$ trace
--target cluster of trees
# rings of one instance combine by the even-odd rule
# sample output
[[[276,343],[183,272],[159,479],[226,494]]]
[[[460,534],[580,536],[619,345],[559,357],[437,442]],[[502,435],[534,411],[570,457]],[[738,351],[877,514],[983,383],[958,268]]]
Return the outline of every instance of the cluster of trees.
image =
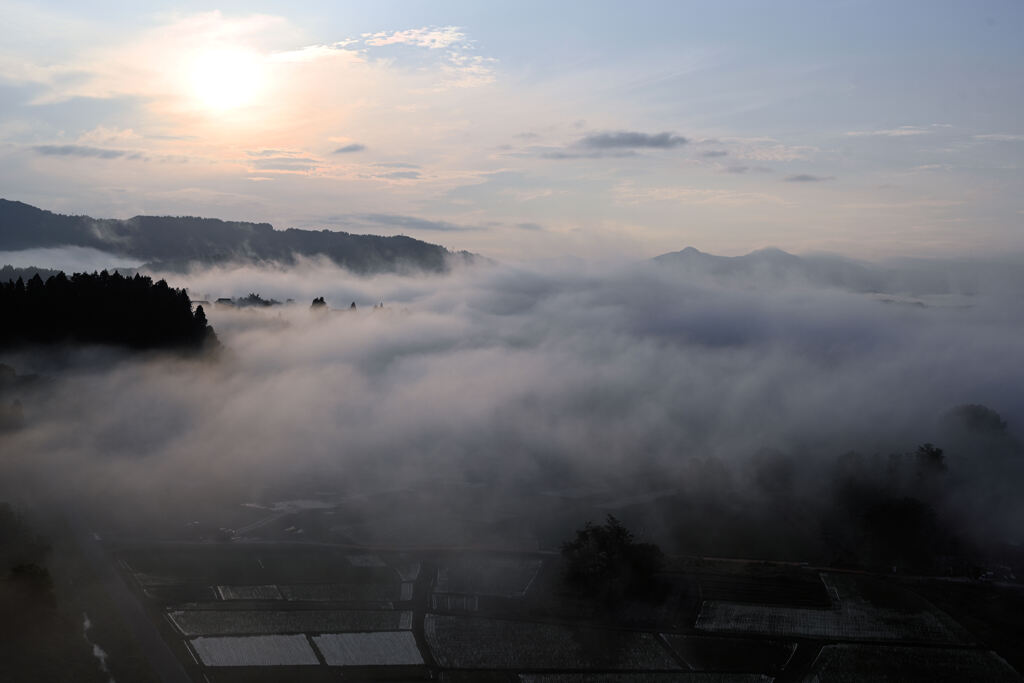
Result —
[[[281,302],[272,298],[268,299],[264,299],[259,293],[251,292],[247,296],[235,298],[222,298],[217,300],[217,304],[225,304],[241,308],[250,307],[268,307],[281,305]]]
[[[598,598],[609,604],[614,604],[627,595],[642,595],[652,589],[651,578],[663,566],[664,556],[658,545],[637,542],[632,534],[614,515],[608,514],[604,525],[595,525],[589,522],[581,529],[577,530],[575,538],[562,544],[561,551],[565,569],[565,580],[572,586],[585,595]]]
[[[672,552],[690,555],[807,561],[816,564],[908,573],[969,576],[998,565],[1024,568],[1024,554],[1007,545],[1019,537],[1020,499],[1018,485],[1024,475],[1024,448],[1008,429],[998,412],[982,405],[967,403],[942,414],[935,433],[942,447],[927,442],[905,452],[873,453],[851,451],[828,459],[811,450],[788,452],[765,449],[740,460],[694,457],[680,464],[678,493],[658,503],[657,513],[644,521],[654,527],[664,525],[659,537],[670,539]],[[655,471],[644,484],[651,488],[664,487],[664,475]]]
[[[0,348],[69,342],[118,345],[138,349],[183,349],[196,350],[217,348],[219,343],[200,306],[193,312],[186,290],[171,288],[162,280],[154,283],[151,278],[139,275],[132,277],[103,271],[98,273],[78,273],[68,278],[63,272],[44,280],[37,274],[26,282],[21,279],[0,284]]]

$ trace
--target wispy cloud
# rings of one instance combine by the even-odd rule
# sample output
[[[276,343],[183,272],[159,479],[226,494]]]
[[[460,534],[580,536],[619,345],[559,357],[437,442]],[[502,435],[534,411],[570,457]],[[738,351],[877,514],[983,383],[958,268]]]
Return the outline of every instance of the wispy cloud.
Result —
[[[919,199],[917,200],[887,202],[869,202],[840,204],[839,207],[844,209],[891,210],[901,209],[932,208],[940,209],[963,205],[965,202],[961,200],[931,199]]]
[[[787,202],[780,197],[763,192],[743,192],[730,190],[671,186],[641,187],[631,183],[624,183],[615,187],[613,191],[617,204],[629,206],[650,202],[676,202],[684,204],[704,205],[739,206],[755,204],[772,204],[783,205]]]
[[[442,86],[448,88],[463,88],[483,86],[494,82],[495,76],[493,65],[498,61],[496,59],[479,55],[450,52],[448,56],[448,63],[441,66],[443,76]]]
[[[256,169],[263,171],[298,172],[307,172],[312,171],[320,167],[320,162],[315,159],[307,157],[280,156],[276,157],[269,157],[256,159],[251,162],[251,166]]]
[[[244,162],[251,170],[290,173],[307,173],[318,169],[324,165],[322,161],[301,152],[275,149],[265,149],[246,152],[251,158]]]
[[[128,158],[139,158],[138,153],[119,150],[72,144],[64,145],[38,145],[31,147],[36,153],[47,156],[64,156],[105,159]]]
[[[629,131],[615,131],[588,135],[577,141],[576,146],[594,149],[635,149],[640,148],[669,149],[681,146],[688,142],[687,138],[668,132],[653,134]]]
[[[981,134],[974,136],[974,139],[995,142],[1024,142],[1024,134]]]
[[[389,179],[408,180],[418,179],[422,176],[419,171],[409,170],[407,171],[395,171],[384,174],[378,177]]]
[[[723,150],[712,150],[701,153],[702,157],[710,158],[723,157],[728,155],[728,152]]]
[[[733,166],[727,166],[726,171],[733,174],[743,174],[748,172],[761,173],[771,173],[772,169],[761,166],[731,165]]]
[[[549,150],[541,151],[539,155],[541,158],[557,160],[592,158],[602,158],[609,157],[618,158],[636,156],[635,150],[620,150],[609,152],[593,151],[587,152],[562,149]]]
[[[794,174],[796,175],[791,175],[784,178],[785,182],[796,182],[800,183],[815,182],[819,182],[835,180],[835,176],[820,176],[808,174]]]
[[[434,49],[446,48],[465,41],[466,37],[460,28],[455,26],[447,26],[443,27],[427,27],[388,32],[381,32],[363,35],[364,41],[368,46],[381,46],[403,44]]]
[[[851,137],[873,137],[877,136],[884,137],[900,137],[922,135],[931,132],[928,128],[917,126],[904,126],[896,128],[889,129],[850,131],[843,134]]]
[[[728,138],[721,138],[720,142],[728,145],[732,156],[740,159],[764,162],[769,161],[786,161],[807,160],[815,155],[820,150],[816,147],[805,145],[790,145],[769,137],[732,137]]]
[[[688,143],[688,139],[670,132],[650,133],[631,131],[609,131],[589,134],[564,147],[534,147],[530,149],[533,154],[542,158],[559,160],[568,159],[605,158],[603,157],[618,158],[636,156],[639,150],[666,150],[680,147]]]
[[[333,154],[342,154],[353,153],[363,151],[367,148],[365,145],[358,143],[351,143],[338,148],[334,150]]]
[[[345,40],[329,44],[311,45],[296,49],[273,53],[267,58],[270,63],[296,63],[309,62],[328,57],[335,57],[341,54],[353,60],[361,59],[357,52],[348,47],[359,42],[356,40]]]
[[[451,88],[461,88],[476,87],[489,84],[495,80],[494,65],[497,60],[493,58],[471,53],[473,49],[473,41],[469,40],[463,30],[456,26],[443,26],[441,27],[425,27],[395,31],[387,31],[363,34],[362,41],[366,47],[376,48],[399,45],[445,51],[443,63],[439,66],[441,78],[435,86],[426,90],[433,91],[441,91]]]

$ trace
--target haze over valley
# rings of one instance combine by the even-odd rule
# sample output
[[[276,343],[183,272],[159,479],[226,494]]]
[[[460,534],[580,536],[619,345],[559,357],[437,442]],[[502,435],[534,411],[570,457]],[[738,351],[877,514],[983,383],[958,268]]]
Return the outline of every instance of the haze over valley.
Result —
[[[1021,680],[1024,625],[1024,243],[1021,231],[1021,7],[993,0],[974,9],[868,3],[686,5],[389,3],[201,9],[182,3],[118,10],[12,4],[1,12],[12,29],[0,45],[0,608],[20,619],[0,626],[0,680],[234,683],[245,681],[668,681]]]

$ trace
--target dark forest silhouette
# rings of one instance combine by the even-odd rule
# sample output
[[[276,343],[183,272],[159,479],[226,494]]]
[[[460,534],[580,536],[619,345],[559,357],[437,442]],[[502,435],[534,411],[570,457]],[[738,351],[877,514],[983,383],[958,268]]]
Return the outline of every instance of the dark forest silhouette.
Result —
[[[33,344],[53,344],[66,342],[115,345],[138,349],[212,349],[220,345],[200,306],[193,312],[186,290],[172,288],[163,280],[154,283],[151,278],[139,275],[128,277],[105,271],[97,273],[78,273],[68,277],[62,272],[45,280],[37,275],[25,282],[21,279],[0,283],[0,349]]]

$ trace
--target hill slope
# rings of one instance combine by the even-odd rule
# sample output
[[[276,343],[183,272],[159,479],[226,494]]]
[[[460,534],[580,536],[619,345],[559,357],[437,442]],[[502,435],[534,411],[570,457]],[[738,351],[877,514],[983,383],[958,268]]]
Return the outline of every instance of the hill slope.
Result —
[[[276,230],[268,223],[229,222],[209,218],[138,216],[125,220],[56,214],[21,202],[0,199],[0,251],[67,246],[88,247],[149,262],[150,268],[179,269],[191,263],[207,264],[270,261],[290,263],[298,256],[326,256],[342,267],[362,273],[415,269],[441,273],[449,268],[453,260],[471,260],[473,256],[465,252],[453,253],[443,247],[404,236],[355,235],[343,232],[292,229]]]
[[[1024,285],[1024,276],[1019,265],[1011,261],[958,259],[903,259],[882,265],[858,261],[835,255],[819,254],[797,256],[775,248],[761,249],[741,256],[725,257],[702,252],[692,247],[679,251],[663,254],[652,259],[656,265],[722,282],[761,286],[788,284],[835,288],[866,293],[950,294],[971,295],[985,289],[992,291],[1015,291]]]

